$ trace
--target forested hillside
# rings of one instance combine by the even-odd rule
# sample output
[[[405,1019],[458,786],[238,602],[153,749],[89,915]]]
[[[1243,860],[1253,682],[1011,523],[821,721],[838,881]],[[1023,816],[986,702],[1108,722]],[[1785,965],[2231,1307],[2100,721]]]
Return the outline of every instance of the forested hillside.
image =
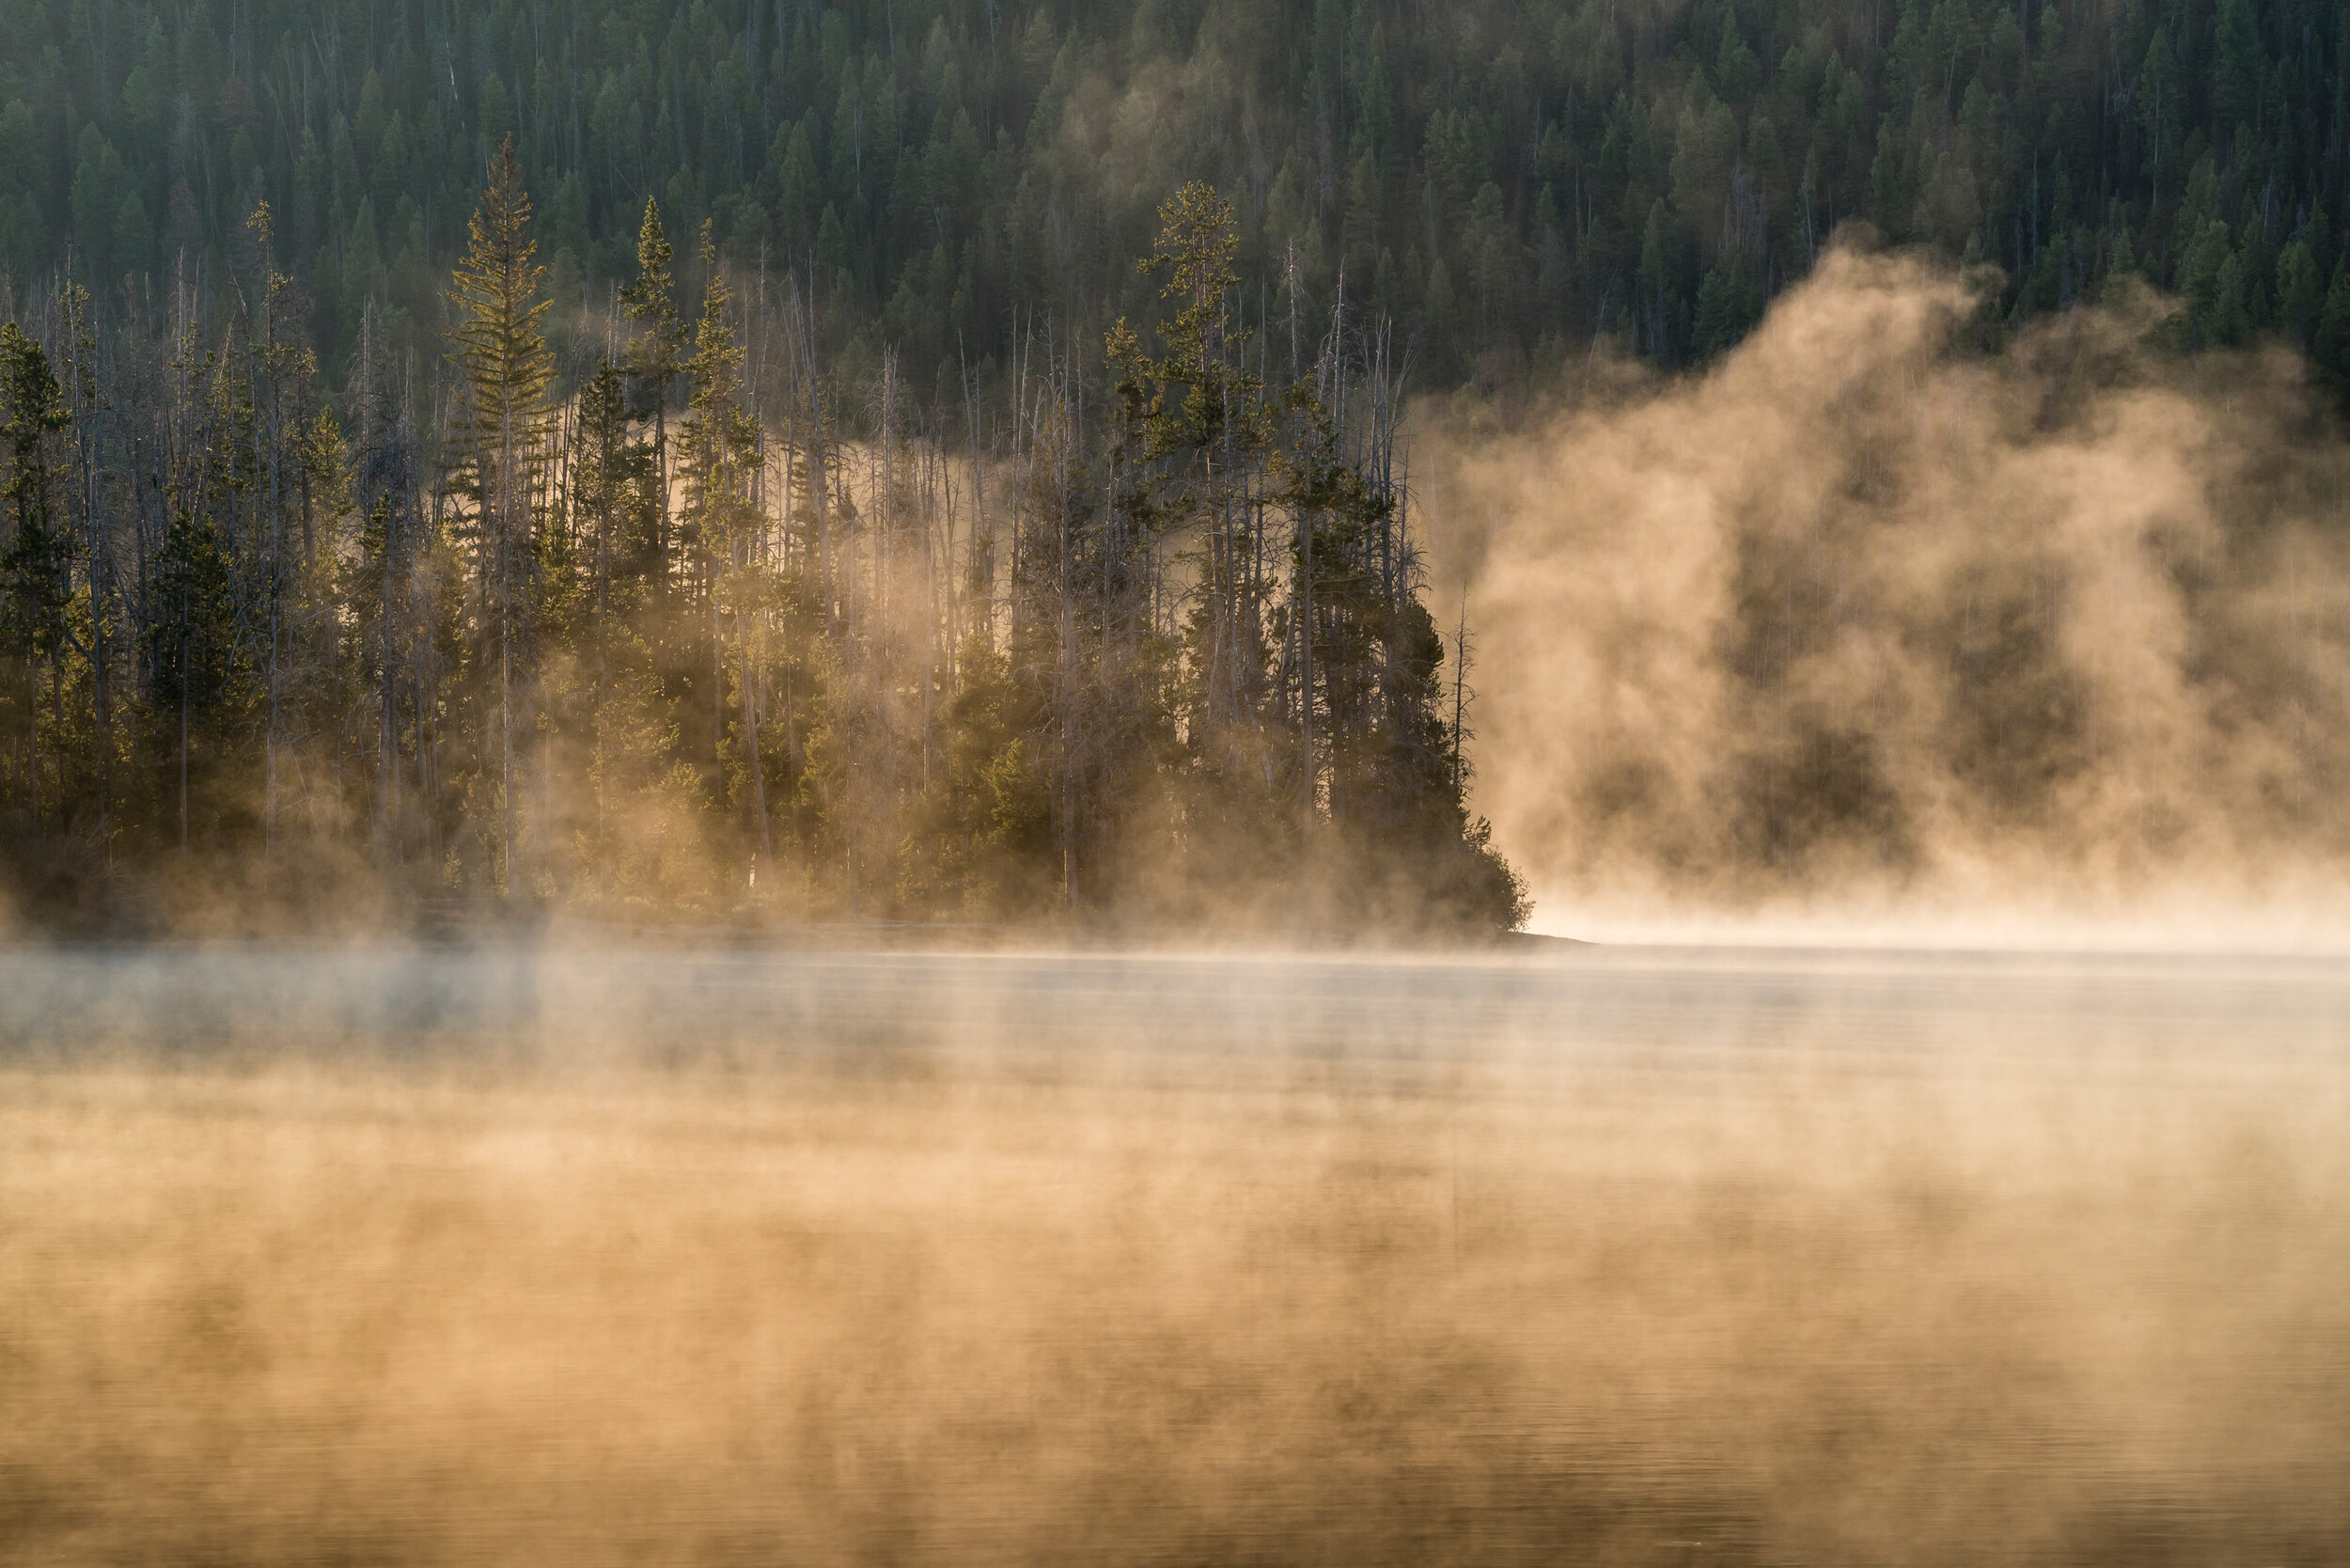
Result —
[[[1061,322],[1073,341],[1152,305],[1129,261],[1150,245],[1157,205],[1184,178],[1212,180],[1237,205],[1244,293],[1277,294],[1292,262],[1318,308],[1343,270],[1355,301],[1394,321],[1417,379],[1439,384],[1606,339],[1676,365],[1732,341],[1846,219],[2000,267],[2013,313],[2056,309],[2127,272],[2187,297],[2195,337],[2228,342],[2274,329],[2342,366],[2350,303],[2341,261],[2350,81],[2341,70],[2350,9],[2326,0],[1732,0],[1478,3],[877,0],[833,8],[784,0],[712,4],[351,4],[344,0],[5,0],[0,20],[0,252],[21,289],[72,250],[102,311],[130,274],[227,280],[256,198],[280,213],[279,252],[331,384],[346,386],[372,298],[387,342],[437,357],[444,286],[493,149],[510,133],[537,196],[558,349],[603,331],[648,196],[683,235],[709,220],[730,264],[813,274],[825,341],[868,369],[886,344],[924,388],[964,362],[998,364],[1031,320]]]
[[[1191,920],[1245,908],[1326,922],[1493,926],[1524,918],[1524,891],[1469,811],[1469,624],[1438,625],[1419,554],[1400,410],[1413,390],[1506,384],[1595,353],[1691,368],[1729,349],[1848,221],[1974,266],[1991,335],[2133,277],[2182,297],[2171,351],[2288,338],[2335,380],[2350,368],[2344,7],[2060,4],[1412,6],[964,3],[470,6],[0,0],[0,836],[19,907],[282,903],[294,887],[810,914],[1020,917],[1081,910]]]

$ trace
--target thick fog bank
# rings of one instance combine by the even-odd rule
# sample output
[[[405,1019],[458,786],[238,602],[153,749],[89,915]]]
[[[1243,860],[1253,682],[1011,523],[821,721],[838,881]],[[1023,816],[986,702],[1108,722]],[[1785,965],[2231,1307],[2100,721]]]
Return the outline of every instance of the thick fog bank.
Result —
[[[1837,251],[1778,303],[1759,331],[1708,373],[1668,383],[1595,366],[1573,397],[1507,419],[1468,399],[1421,408],[1423,494],[1435,533],[1434,598],[1446,613],[1465,589],[1478,665],[1478,799],[1555,921],[1603,912],[1863,910],[1948,916],[1995,906],[2053,919],[2125,910],[2200,919],[2216,904],[2350,931],[2350,532],[2342,520],[2350,449],[2289,355],[2178,357],[2160,349],[2161,320],[2144,299],[2044,321],[2000,353],[1982,353],[1963,280],[1919,260]]]
[[[556,952],[485,945],[418,951],[201,947],[0,952],[0,1555],[11,1562],[1165,1564],[1170,1562],[2020,1565],[2085,1568],[2237,1561],[2311,1568],[2350,1560],[2350,971],[2330,964],[1595,949],[1556,964],[1308,957]]]

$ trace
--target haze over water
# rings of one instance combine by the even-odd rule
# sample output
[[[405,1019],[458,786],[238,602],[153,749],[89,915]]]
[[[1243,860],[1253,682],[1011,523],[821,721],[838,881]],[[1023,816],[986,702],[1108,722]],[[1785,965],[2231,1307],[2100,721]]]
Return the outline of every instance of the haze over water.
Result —
[[[439,949],[160,948],[0,950],[0,1553],[11,1561],[834,1562],[2340,1563],[2350,1549],[2350,975],[2332,960],[1610,948],[1539,959],[642,949],[493,945]]]

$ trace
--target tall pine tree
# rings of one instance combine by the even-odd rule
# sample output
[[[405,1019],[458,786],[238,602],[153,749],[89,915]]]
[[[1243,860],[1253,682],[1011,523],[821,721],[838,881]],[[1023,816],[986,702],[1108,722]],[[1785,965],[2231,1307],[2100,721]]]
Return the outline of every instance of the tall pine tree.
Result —
[[[531,205],[509,136],[492,159],[489,182],[470,223],[468,251],[455,271],[447,296],[459,322],[450,335],[452,356],[462,381],[462,402],[450,433],[458,484],[470,505],[482,632],[493,647],[498,673],[499,803],[503,820],[499,884],[509,897],[516,889],[516,688],[532,650],[530,619],[540,522],[554,431],[550,394],[556,365],[540,324],[549,306],[531,233]]]

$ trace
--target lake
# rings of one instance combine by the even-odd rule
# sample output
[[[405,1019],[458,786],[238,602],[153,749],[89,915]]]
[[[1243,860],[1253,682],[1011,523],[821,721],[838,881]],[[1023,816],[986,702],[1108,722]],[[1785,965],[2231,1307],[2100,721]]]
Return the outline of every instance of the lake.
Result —
[[[830,1563],[2342,1564],[2350,1553],[2350,964],[2321,959],[1612,947],[1507,955],[779,949],[671,941],[0,949],[0,1551],[11,1562]]]

